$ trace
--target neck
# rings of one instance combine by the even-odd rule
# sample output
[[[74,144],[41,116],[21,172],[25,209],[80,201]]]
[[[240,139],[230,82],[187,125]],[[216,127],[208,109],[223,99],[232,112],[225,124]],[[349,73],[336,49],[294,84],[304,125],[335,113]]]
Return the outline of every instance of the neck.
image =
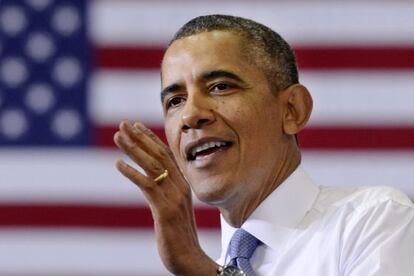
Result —
[[[258,189],[251,191],[245,191],[241,194],[234,195],[232,200],[227,201],[225,205],[218,207],[225,221],[234,227],[239,228],[266,197],[274,191],[300,164],[301,156],[297,147],[293,147],[295,148],[286,150],[284,157],[282,162],[279,162],[272,172],[269,172],[268,176],[261,179],[263,184],[258,186]]]

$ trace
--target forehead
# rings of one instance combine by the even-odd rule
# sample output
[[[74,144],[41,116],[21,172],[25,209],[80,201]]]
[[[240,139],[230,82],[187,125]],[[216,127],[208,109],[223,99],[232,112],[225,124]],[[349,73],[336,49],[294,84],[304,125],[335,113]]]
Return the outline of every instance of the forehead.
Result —
[[[220,69],[225,70],[238,71],[246,67],[247,61],[247,56],[243,42],[243,38],[233,33],[226,31],[212,31],[210,32],[204,32],[177,40],[168,48],[164,56],[161,69],[162,73],[163,84],[172,78],[176,78],[180,74],[190,74],[196,77],[203,70],[207,71]]]

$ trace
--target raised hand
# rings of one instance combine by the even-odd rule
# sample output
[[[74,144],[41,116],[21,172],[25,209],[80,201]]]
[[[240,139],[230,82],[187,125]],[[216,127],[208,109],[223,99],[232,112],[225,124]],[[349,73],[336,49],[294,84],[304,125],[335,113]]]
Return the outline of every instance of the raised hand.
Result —
[[[218,266],[203,252],[199,244],[197,235],[190,187],[178,166],[170,149],[154,134],[150,130],[140,123],[131,124],[127,121],[121,121],[119,131],[114,134],[114,143],[145,171],[145,175],[122,160],[118,160],[116,166],[121,173],[139,187],[149,204],[153,217],[159,253],[164,264],[169,271],[177,275],[215,275]]]

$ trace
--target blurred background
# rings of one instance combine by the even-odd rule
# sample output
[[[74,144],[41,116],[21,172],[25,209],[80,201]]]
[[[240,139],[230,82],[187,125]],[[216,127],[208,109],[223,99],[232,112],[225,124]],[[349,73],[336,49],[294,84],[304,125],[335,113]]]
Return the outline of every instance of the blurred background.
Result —
[[[136,187],[121,177],[114,167],[115,160],[122,156],[114,146],[112,138],[120,119],[141,120],[163,138],[163,123],[160,99],[159,64],[167,42],[181,25],[197,15],[220,13],[238,15],[259,21],[279,32],[295,49],[301,73],[300,79],[310,90],[314,98],[314,112],[310,123],[299,138],[303,149],[303,166],[320,185],[390,185],[403,190],[413,199],[414,193],[414,1],[233,1],[103,0],[78,1],[58,0],[0,0],[0,275],[168,275],[159,259],[152,230],[153,222],[144,199]],[[217,211],[195,200],[201,243],[211,258],[217,258],[220,250],[219,220]]]

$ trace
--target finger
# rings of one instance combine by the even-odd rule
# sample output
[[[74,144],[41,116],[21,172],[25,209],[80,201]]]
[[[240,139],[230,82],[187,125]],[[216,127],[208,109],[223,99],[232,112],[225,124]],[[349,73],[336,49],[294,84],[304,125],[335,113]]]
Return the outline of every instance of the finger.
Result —
[[[117,169],[120,171],[122,175],[129,179],[141,189],[146,190],[154,186],[154,182],[149,178],[141,173],[131,166],[122,160],[117,160],[116,165]]]
[[[144,126],[140,123],[135,124],[136,127],[132,126],[128,121],[123,121],[120,125],[120,130],[130,136],[132,140],[136,142],[140,147],[143,150],[153,157],[157,160],[161,162],[167,167],[171,168],[173,166],[172,162],[174,159],[173,155],[168,146],[163,143],[153,132]]]
[[[167,210],[172,208],[169,205],[169,201],[170,202],[179,196],[183,197],[183,193],[178,193],[173,189],[163,189],[162,186],[155,182],[151,179],[142,174],[134,168],[126,163],[122,160],[118,160],[116,164],[117,169],[127,178],[137,186],[141,191],[148,202],[154,219],[156,219],[160,210]],[[189,193],[184,194],[186,198],[191,198],[191,192],[187,192]],[[174,200],[178,201],[177,199]]]
[[[173,158],[172,154],[170,150],[167,145],[160,140],[150,129],[146,128],[143,124],[139,123],[135,123],[134,126],[129,125],[123,125],[126,131],[130,134],[133,139],[137,139],[137,143],[139,143],[142,149],[159,160],[162,159],[162,160],[169,159]]]
[[[168,149],[168,146],[155,134],[148,128],[143,125],[143,124],[139,122],[135,122],[133,125],[133,126],[136,130],[141,131],[147,134],[148,138],[149,137],[156,143],[160,146],[164,148]]]
[[[114,140],[117,146],[124,152],[137,164],[144,169],[147,174],[152,177],[160,175],[165,169],[161,163],[141,149],[129,136],[122,132],[117,132],[114,136]]]
[[[129,121],[122,121],[120,125],[120,131],[126,134],[127,135],[139,145],[143,150],[147,152],[151,155],[153,155],[154,151],[153,147],[158,147],[158,143],[157,145],[150,137],[148,137],[147,133],[133,127]]]

